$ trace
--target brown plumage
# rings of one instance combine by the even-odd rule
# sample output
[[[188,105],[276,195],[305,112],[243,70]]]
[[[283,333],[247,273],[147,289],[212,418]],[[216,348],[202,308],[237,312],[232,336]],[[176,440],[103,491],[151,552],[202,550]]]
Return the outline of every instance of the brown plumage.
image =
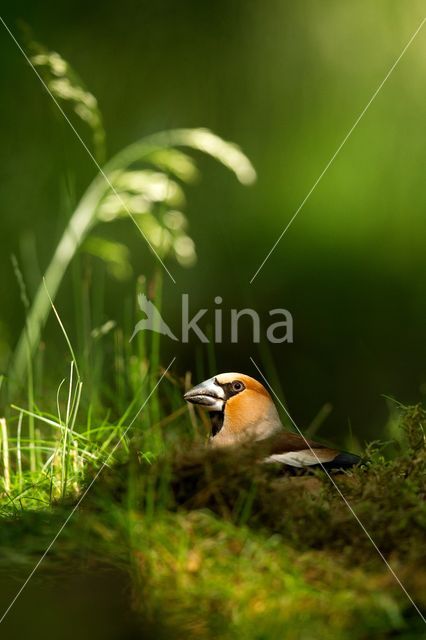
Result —
[[[288,466],[301,468],[319,466],[331,469],[343,469],[357,464],[360,460],[358,456],[337,450],[285,430],[282,424],[271,396],[261,383],[247,375],[236,373],[225,373],[216,376],[198,385],[186,393],[184,398],[189,402],[203,406],[211,412],[212,426],[211,445],[215,447],[241,445],[245,443],[254,443],[259,446],[264,462],[284,464]]]

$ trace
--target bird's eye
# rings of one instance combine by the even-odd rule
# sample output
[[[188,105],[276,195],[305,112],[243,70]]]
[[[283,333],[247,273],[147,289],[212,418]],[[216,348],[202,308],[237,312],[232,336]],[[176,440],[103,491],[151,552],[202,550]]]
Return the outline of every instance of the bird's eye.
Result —
[[[244,388],[244,384],[240,381],[234,381],[232,384],[232,388],[234,392],[239,392],[243,390]]]

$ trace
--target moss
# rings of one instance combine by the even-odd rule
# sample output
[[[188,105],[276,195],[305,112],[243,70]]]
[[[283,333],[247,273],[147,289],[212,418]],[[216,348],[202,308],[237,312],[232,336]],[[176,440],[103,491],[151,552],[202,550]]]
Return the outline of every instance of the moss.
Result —
[[[244,450],[237,454],[194,448],[189,454],[176,451],[152,465],[135,462],[126,466],[128,479],[118,492],[113,472],[105,476],[94,499],[96,504],[114,488],[117,498],[112,509],[108,504],[109,531],[115,530],[114,549],[131,549],[131,570],[135,587],[133,599],[136,609],[155,620],[167,622],[175,637],[214,638],[339,638],[421,637],[423,623],[387,567],[328,477],[321,473],[308,476],[288,475],[280,468],[257,464],[252,450]],[[426,573],[421,567],[425,557],[424,538],[426,518],[425,491],[426,454],[423,433],[424,414],[418,407],[407,411],[404,422],[406,440],[395,460],[386,461],[381,446],[369,448],[366,464],[347,473],[334,475],[333,479],[419,607],[426,604]],[[101,534],[102,543],[111,550],[111,541]]]
[[[308,476],[286,474],[281,467],[257,464],[255,453],[249,449],[234,453],[185,446],[150,464],[134,450],[128,462],[104,471],[55,546],[51,564],[56,559],[62,567],[68,557],[97,559],[128,571],[132,584],[132,606],[143,619],[172,638],[280,640],[335,640],[394,637],[407,638],[423,637],[423,622],[328,477],[319,472]],[[366,454],[366,464],[345,473],[331,476],[419,608],[426,604],[426,585],[424,536],[426,523],[424,413],[419,407],[407,410],[403,423],[405,438],[397,456],[387,461],[382,446],[371,446]],[[64,517],[59,507],[53,510],[53,522],[45,514],[27,515],[3,525],[3,550],[17,546],[18,541],[27,541],[29,529],[36,549],[43,548]]]

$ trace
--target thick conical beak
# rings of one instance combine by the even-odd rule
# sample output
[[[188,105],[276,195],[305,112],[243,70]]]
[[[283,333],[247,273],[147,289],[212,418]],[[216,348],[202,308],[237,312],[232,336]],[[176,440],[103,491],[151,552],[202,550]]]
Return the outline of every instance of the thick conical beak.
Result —
[[[221,386],[217,383],[215,378],[207,380],[196,386],[184,394],[184,399],[188,402],[203,406],[210,411],[223,411],[225,399],[225,393]]]

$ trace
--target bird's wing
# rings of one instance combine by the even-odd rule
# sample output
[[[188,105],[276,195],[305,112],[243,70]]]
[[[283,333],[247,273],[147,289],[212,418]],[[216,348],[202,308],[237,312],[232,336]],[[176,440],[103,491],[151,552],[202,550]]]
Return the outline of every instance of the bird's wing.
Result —
[[[341,469],[353,466],[360,461],[359,457],[349,453],[339,451],[328,447],[320,443],[305,439],[298,435],[290,433],[283,433],[278,436],[272,438],[266,443],[265,456],[264,462],[276,462],[290,466],[299,468],[317,466],[323,465],[325,468],[336,469]]]
[[[276,462],[288,465],[294,467],[302,468],[308,466],[328,463],[334,460],[338,453],[337,451],[326,449],[306,449],[303,450],[291,452],[273,454],[265,458],[265,462]]]

